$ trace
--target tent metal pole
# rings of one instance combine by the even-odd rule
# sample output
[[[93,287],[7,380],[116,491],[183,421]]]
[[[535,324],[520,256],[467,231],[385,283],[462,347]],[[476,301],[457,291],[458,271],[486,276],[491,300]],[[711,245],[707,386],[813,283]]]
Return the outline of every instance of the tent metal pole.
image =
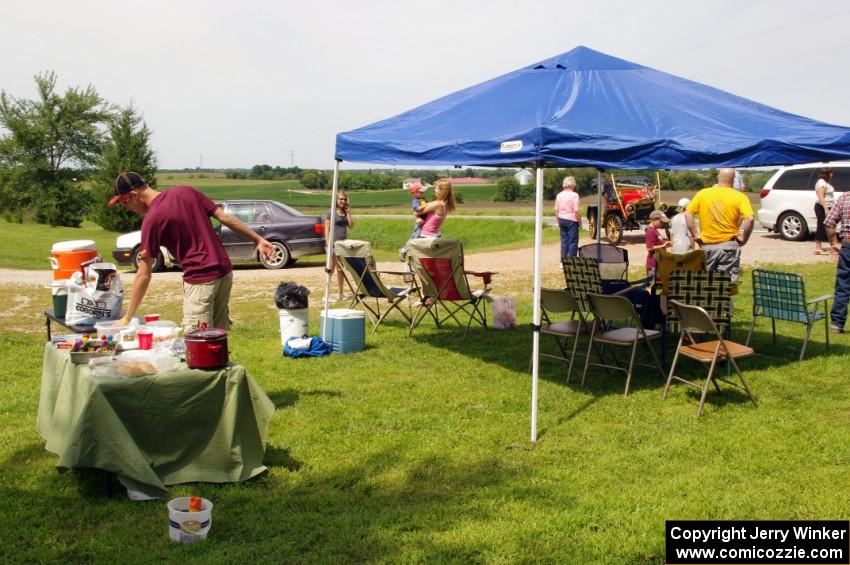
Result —
[[[597,244],[601,242],[601,235],[603,223],[602,224],[604,213],[603,215],[602,202],[602,194],[604,189],[602,169],[597,169],[597,198],[596,239]],[[599,249],[598,245],[596,249]]]
[[[531,407],[531,430],[530,434],[532,443],[537,441],[538,387],[539,364],[540,328],[542,318],[540,302],[541,288],[541,261],[542,239],[543,197],[544,170],[542,164],[538,162],[536,170],[535,215],[534,277],[533,282],[533,334],[532,357],[532,384]]]
[[[330,217],[330,223],[326,249],[326,265],[325,269],[326,273],[325,289],[323,313],[323,321],[321,331],[321,339],[325,341],[328,316],[329,305],[331,290],[331,269],[333,258],[333,252],[334,232],[336,217],[336,201],[338,189],[338,184],[340,160],[335,160],[332,185],[332,195]],[[318,170],[316,174],[321,174]]]

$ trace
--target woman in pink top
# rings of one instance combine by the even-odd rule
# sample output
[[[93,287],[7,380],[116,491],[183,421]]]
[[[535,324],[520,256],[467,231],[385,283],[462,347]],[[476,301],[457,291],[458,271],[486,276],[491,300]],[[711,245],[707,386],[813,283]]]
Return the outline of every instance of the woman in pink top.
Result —
[[[422,226],[420,237],[440,237],[440,229],[447,215],[455,210],[456,206],[455,200],[451,183],[448,179],[438,179],[435,184],[435,200],[426,204],[420,208],[420,212],[424,215],[425,221]]]
[[[575,192],[576,184],[574,176],[566,176],[563,181],[563,191],[556,196],[554,208],[560,230],[561,252],[561,259],[567,256],[577,256],[578,252],[579,208],[579,195]]]

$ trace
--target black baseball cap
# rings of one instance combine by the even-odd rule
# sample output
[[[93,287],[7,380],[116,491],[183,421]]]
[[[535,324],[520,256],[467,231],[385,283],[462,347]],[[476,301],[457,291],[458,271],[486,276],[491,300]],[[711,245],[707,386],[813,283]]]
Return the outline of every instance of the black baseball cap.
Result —
[[[123,196],[129,193],[134,189],[143,187],[147,185],[146,181],[140,174],[133,172],[121,172],[115,179],[113,183],[113,188],[114,196],[109,200],[108,205],[113,206]]]

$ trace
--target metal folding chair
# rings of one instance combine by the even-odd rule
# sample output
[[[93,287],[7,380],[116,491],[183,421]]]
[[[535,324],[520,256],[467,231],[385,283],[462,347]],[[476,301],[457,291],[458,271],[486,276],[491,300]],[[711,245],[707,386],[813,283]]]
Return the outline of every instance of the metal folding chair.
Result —
[[[752,349],[723,338],[720,330],[710,315],[704,308],[687,305],[676,300],[670,300],[671,307],[675,311],[681,327],[681,333],[669,375],[666,382],[662,398],[666,399],[672,382],[674,379],[702,391],[697,413],[698,417],[702,412],[709,385],[713,384],[720,393],[717,381],[721,381],[737,388],[744,390],[755,406],[756,401],[735,359],[753,355]],[[709,363],[708,374],[702,386],[675,374],[676,366],[681,355],[704,364]],[[718,361],[728,361],[736,372],[742,385],[714,375]],[[707,341],[698,342],[694,337],[696,333],[709,337]]]
[[[626,297],[613,295],[590,294],[589,299],[595,315],[582,377],[583,387],[589,366],[594,365],[626,372],[626,380],[624,396],[628,395],[633,369],[637,365],[657,369],[663,383],[665,374],[655,351],[650,345],[650,341],[657,339],[662,335],[659,331],[643,328],[633,304]],[[619,364],[611,365],[604,362],[601,350],[597,350],[598,363],[591,363],[591,351],[595,343],[614,346],[631,347],[630,360],[627,368],[623,368]],[[654,365],[635,362],[638,344],[644,344],[651,354]],[[612,322],[627,322],[633,325],[611,329]]]
[[[603,284],[604,294],[611,294],[628,286],[648,287],[652,282],[648,277],[634,281],[628,281],[629,257],[628,250],[609,243],[591,243],[581,246],[578,250],[578,257],[583,258],[593,259],[597,262]]]
[[[560,354],[555,354],[540,352],[540,357],[555,359],[565,363],[567,367],[566,382],[569,382],[574,362],[577,352],[579,339],[584,334],[589,334],[589,325],[585,320],[578,302],[569,291],[562,289],[553,289],[541,288],[541,301],[542,319],[541,334],[552,336],[558,347]],[[572,314],[572,319],[566,320],[553,320],[555,314]],[[568,352],[568,343],[569,339],[573,340],[572,348]]]

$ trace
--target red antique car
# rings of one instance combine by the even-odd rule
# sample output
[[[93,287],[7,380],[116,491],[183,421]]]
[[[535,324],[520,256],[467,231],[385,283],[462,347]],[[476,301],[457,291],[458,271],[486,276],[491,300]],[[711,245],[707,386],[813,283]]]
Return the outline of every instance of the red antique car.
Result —
[[[656,172],[656,184],[651,184],[645,175],[630,175],[617,180],[612,173],[603,181],[602,212],[602,223],[607,239],[616,246],[621,242],[624,230],[636,230],[648,224],[650,213],[657,209],[663,211],[667,210],[667,205],[661,202],[660,176]],[[588,206],[587,216],[591,235],[595,239],[600,215],[596,204]]]

